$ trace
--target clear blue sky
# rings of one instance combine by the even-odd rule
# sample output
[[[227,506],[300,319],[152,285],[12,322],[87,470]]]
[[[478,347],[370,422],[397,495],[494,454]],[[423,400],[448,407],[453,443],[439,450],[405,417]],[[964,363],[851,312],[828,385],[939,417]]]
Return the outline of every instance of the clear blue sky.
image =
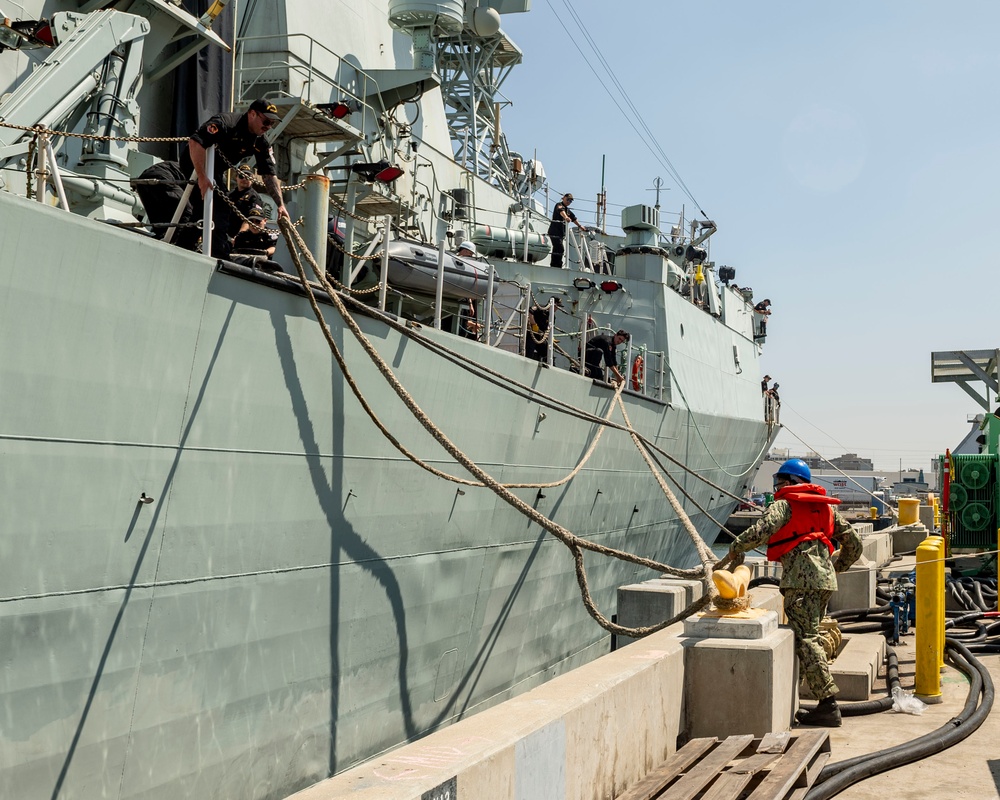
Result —
[[[650,189],[659,175],[670,189],[661,198],[664,213],[695,206],[649,151],[587,65],[591,63],[625,109],[629,108],[569,12],[572,7],[700,207],[720,226],[712,242],[712,260],[737,267],[737,283],[774,302],[762,367],[781,384],[784,430],[776,444],[804,451],[792,432],[827,457],[851,450],[874,459],[877,468],[927,468],[931,456],[957,444],[970,428],[965,417],[980,410],[958,386],[929,383],[932,350],[1000,348],[997,302],[1000,213],[1000,45],[1000,3],[972,0],[950,3],[903,0],[832,3],[724,0],[681,3],[670,0],[534,0],[530,14],[504,16],[503,29],[524,51],[524,60],[501,89],[514,103],[503,112],[503,128],[511,147],[529,156],[536,149],[555,192],[573,191],[582,221],[592,221],[603,155],[607,156],[608,219],[616,225],[621,206],[654,200]]]

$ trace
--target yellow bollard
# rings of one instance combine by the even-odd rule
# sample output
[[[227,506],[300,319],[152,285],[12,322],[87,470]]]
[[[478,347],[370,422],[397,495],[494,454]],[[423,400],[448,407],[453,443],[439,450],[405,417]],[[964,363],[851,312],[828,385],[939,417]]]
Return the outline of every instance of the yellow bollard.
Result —
[[[874,506],[870,506],[870,516],[872,520],[876,520],[878,517],[878,508]]]
[[[945,649],[945,622],[946,618],[945,611],[946,602],[945,595],[945,569],[946,547],[943,537],[939,534],[931,534],[927,540],[933,540],[939,549],[936,562],[940,584],[940,594],[941,600],[939,613],[937,619],[940,645],[939,654],[939,668],[942,673],[945,666],[943,657]]]
[[[900,498],[898,502],[898,510],[899,514],[898,523],[900,526],[911,525],[917,523],[919,518],[919,513],[918,511],[920,503],[919,499],[915,498]]]
[[[928,537],[917,547],[916,582],[916,660],[915,695],[925,703],[941,703],[940,665],[942,658],[941,626],[938,619],[943,619],[944,601],[944,590],[941,571],[938,566],[938,560],[941,556],[941,548],[935,537]]]

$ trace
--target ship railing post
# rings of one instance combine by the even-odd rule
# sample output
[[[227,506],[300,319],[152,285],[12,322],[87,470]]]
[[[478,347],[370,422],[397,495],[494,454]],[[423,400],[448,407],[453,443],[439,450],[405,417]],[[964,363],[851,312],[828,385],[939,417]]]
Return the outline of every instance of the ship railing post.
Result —
[[[579,368],[580,375],[586,375],[586,348],[589,324],[589,315],[584,311],[581,319],[580,340],[579,357],[580,355]]]
[[[634,389],[630,382],[631,380],[631,374],[633,367],[633,350],[631,336],[628,341],[624,375],[625,385],[626,389]]]
[[[495,283],[495,273],[492,264],[488,262],[488,273],[487,292],[485,314],[484,324],[485,328],[485,344],[490,347],[491,341],[491,329],[492,327]]]
[[[590,243],[587,238],[587,232],[581,233],[581,238],[584,262],[584,268],[596,273],[598,271],[595,267],[591,252]]]
[[[197,171],[192,171],[189,181],[175,210],[168,229],[163,239],[164,243],[170,243],[176,230],[176,226],[180,221],[194,189],[197,183]]]
[[[303,178],[306,205],[304,239],[317,264],[321,265],[325,268],[327,258],[328,220],[330,203],[329,198],[330,179],[326,175],[320,174],[309,174]]]
[[[662,401],[663,395],[665,376],[665,361],[666,353],[662,351],[659,355],[659,375],[658,400]]]
[[[523,292],[522,298],[523,310],[521,321],[521,341],[520,354],[526,357],[527,341],[527,336],[529,335],[528,320],[530,310],[531,284],[529,282]]]
[[[579,269],[584,270],[586,267],[582,249],[581,248],[579,239],[574,234],[573,230],[567,225],[567,235],[570,239],[576,252]],[[569,269],[569,260],[567,257],[566,262],[566,268]]]
[[[647,347],[643,344],[639,349],[639,355],[641,359],[640,369],[638,377],[640,384],[640,388],[639,390],[643,396],[648,396],[648,390],[646,378],[646,366],[648,355]]]
[[[436,329],[440,330],[442,326],[442,312],[445,256],[446,240],[442,239],[439,245],[438,252],[437,278],[436,283],[435,303],[434,326]]]
[[[209,176],[210,186],[204,197],[202,229],[202,253],[211,257],[213,233],[212,225],[215,183],[214,179],[215,145],[208,147],[205,156],[205,174]],[[225,236],[225,231],[220,233]]]
[[[528,262],[529,248],[529,230],[530,210],[526,205],[524,213],[524,237],[523,260],[526,264]]]
[[[47,156],[47,163],[51,172],[52,180],[54,186],[61,206],[68,212],[70,210],[55,153],[50,138],[46,135],[42,135],[39,144],[44,146],[45,152]]]
[[[391,223],[392,217],[386,214],[383,219],[384,224],[383,239],[383,250],[381,260],[381,272],[379,288],[379,309],[385,312],[388,278],[389,250],[389,246],[391,234]]]
[[[343,247],[346,254],[352,254],[355,240],[355,223],[354,218],[356,210],[357,184],[353,173],[349,171],[344,205],[345,219],[345,239]],[[348,290],[352,287],[352,267],[350,255],[345,255],[343,262],[341,281]]]
[[[47,139],[47,134],[39,134],[36,138],[36,151],[37,155],[35,176],[36,180],[36,185],[35,189],[37,202],[45,204],[47,167],[47,150],[45,146]]]
[[[547,354],[546,363],[551,367],[554,362],[554,343],[555,321],[555,298],[551,297],[548,306],[549,315],[548,316],[549,322],[547,340]]]

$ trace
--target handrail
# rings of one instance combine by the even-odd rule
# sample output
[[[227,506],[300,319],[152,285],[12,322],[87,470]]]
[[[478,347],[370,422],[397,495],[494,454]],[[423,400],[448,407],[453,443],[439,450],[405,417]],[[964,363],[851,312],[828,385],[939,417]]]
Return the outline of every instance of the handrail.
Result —
[[[256,73],[246,89],[257,85],[268,70],[287,69],[303,76],[305,93],[301,96],[308,102],[312,102],[314,84],[318,79],[326,84],[329,89],[358,102],[375,113],[382,113],[385,109],[379,110],[365,101],[368,97],[382,97],[376,79],[365,71],[346,60],[305,33],[285,33],[242,37],[236,39],[236,57],[235,76],[238,98],[246,99],[248,94],[243,85],[244,76]],[[246,66],[245,62],[254,55],[266,56],[275,53],[285,53],[288,61],[273,60],[263,66]],[[317,56],[327,54],[335,60],[336,72],[334,76],[316,66]],[[284,40],[284,47],[264,49],[248,52],[248,45],[259,42]],[[292,39],[305,39],[308,43],[308,53],[305,58],[290,47]],[[350,89],[343,73],[348,70],[355,76],[354,84],[359,87],[358,91]],[[325,96],[320,102],[331,98]],[[290,91],[287,96],[295,96]]]

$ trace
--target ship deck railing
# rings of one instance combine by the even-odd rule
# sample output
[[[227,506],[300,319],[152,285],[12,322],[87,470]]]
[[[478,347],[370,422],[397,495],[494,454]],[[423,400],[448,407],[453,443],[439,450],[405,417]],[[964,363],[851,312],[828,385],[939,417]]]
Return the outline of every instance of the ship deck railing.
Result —
[[[259,97],[296,99],[310,105],[341,102],[347,102],[355,113],[362,110],[373,121],[386,111],[381,106],[381,91],[377,81],[371,74],[346,60],[307,34],[297,33],[241,37],[236,40],[234,80],[238,102],[251,102]],[[380,103],[379,108],[372,104],[372,99]],[[364,125],[356,127],[363,131]]]

